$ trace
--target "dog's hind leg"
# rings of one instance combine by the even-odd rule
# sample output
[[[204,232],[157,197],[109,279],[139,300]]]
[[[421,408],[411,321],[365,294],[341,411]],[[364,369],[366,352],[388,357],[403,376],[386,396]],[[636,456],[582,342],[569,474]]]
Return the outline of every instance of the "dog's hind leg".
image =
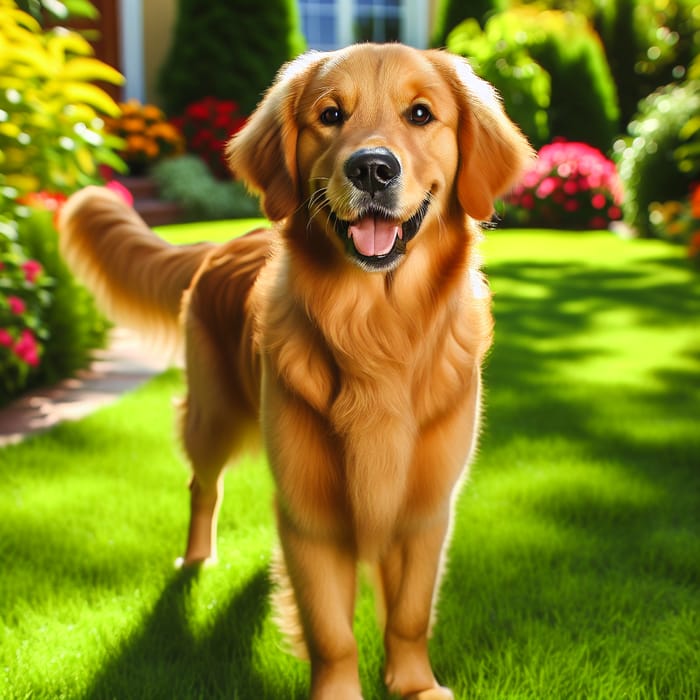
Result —
[[[223,493],[223,472],[228,462],[251,444],[258,431],[255,416],[243,403],[227,377],[223,360],[212,344],[207,342],[204,334],[200,334],[195,349],[187,346],[187,375],[188,393],[181,409],[181,433],[183,444],[192,468],[192,478],[190,484],[190,520],[186,552],[181,563],[188,564],[216,560],[217,552],[216,541],[217,519]]]
[[[218,514],[223,494],[223,480],[224,468],[231,454],[232,447],[230,437],[231,430],[224,425],[217,426],[210,416],[204,417],[199,409],[193,406],[192,396],[188,396],[183,409],[182,426],[183,443],[191,464],[193,472],[190,484],[190,518],[186,551],[181,563],[185,565],[217,560],[216,535]]]

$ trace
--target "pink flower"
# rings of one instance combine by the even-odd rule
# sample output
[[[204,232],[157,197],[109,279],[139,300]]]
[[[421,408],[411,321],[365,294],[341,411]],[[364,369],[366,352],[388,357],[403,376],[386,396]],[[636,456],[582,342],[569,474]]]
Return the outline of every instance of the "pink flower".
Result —
[[[25,274],[25,280],[31,284],[35,283],[36,280],[43,270],[42,265],[38,261],[34,260],[29,260],[23,264],[22,268]]]
[[[526,193],[522,195],[520,202],[521,206],[526,209],[532,209],[535,204],[535,200],[531,193]]]
[[[536,192],[537,196],[541,199],[544,199],[550,195],[556,189],[557,185],[557,180],[552,177],[548,177],[540,184]]]
[[[7,347],[11,347],[14,341],[12,337],[9,332],[5,329],[0,329],[0,346]]]
[[[601,193],[597,193],[591,198],[591,202],[592,206],[596,209],[603,209],[606,205],[606,200],[605,196]]]
[[[106,183],[105,187],[120,195],[127,205],[132,206],[134,199],[132,194],[124,185],[114,179]]]
[[[26,310],[26,305],[24,301],[20,298],[16,296],[9,296],[7,299],[11,313],[17,315],[23,314]]]
[[[31,331],[25,329],[22,332],[20,338],[14,346],[14,351],[16,355],[28,365],[34,367],[39,366],[39,347]]]

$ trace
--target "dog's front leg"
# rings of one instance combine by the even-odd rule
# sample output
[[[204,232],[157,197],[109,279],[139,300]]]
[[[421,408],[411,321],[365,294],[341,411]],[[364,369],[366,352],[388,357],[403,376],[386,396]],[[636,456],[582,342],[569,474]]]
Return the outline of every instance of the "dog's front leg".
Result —
[[[440,687],[434,677],[428,656],[428,637],[434,596],[439,580],[442,550],[448,527],[448,518],[446,513],[444,518],[440,518],[425,529],[400,538],[391,545],[381,562],[380,568],[387,615],[385,633],[386,662],[385,679],[389,690],[411,700],[450,700],[454,695],[446,688]]]
[[[280,538],[288,575],[293,587],[311,663],[311,700],[361,700],[361,688],[359,679],[357,647],[352,628],[356,590],[356,560],[353,552],[331,539],[315,539],[299,532],[283,513],[278,513]]]

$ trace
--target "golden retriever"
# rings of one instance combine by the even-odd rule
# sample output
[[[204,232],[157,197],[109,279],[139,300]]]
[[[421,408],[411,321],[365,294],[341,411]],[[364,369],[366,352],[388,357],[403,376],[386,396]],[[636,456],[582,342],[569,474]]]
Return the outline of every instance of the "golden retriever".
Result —
[[[512,186],[531,156],[529,144],[505,114],[493,88],[475,76],[466,61],[441,51],[421,51],[395,44],[364,44],[329,53],[308,53],[284,67],[244,128],[231,140],[227,152],[233,173],[261,195],[264,211],[276,225],[221,245],[171,246],[154,236],[137,216],[108,191],[92,187],[74,196],[61,214],[62,248],[68,261],[116,320],[149,331],[184,332],[187,392],[182,411],[182,439],[192,466],[190,528],[183,562],[190,564],[213,558],[224,465],[256,438],[259,425],[276,486],[276,515],[281,545],[279,580],[290,592],[286,614],[297,619],[311,666],[311,697],[338,700],[362,697],[352,627],[358,560],[367,560],[375,571],[384,612],[385,681],[392,694],[424,700],[453,697],[433,676],[426,643],[456,494],[476,441],[480,407],[480,366],[493,336],[489,290],[478,268],[479,222],[491,218],[494,198]]]

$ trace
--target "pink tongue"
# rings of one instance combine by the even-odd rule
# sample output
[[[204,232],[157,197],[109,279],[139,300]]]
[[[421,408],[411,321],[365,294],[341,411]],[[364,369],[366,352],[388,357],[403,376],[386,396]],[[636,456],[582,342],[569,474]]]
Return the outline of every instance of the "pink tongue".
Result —
[[[349,226],[348,233],[353,240],[355,247],[360,254],[368,257],[388,254],[392,249],[397,236],[401,237],[402,231],[400,225],[395,223],[373,217],[366,217]]]

